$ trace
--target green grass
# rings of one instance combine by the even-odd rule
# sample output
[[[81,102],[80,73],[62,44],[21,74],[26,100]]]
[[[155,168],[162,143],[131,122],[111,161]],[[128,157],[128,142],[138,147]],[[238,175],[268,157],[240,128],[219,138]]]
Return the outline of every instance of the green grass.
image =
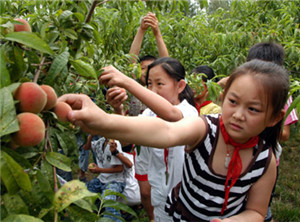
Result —
[[[275,191],[275,195],[272,202],[272,211],[273,217],[275,222],[300,222],[300,126],[292,126],[291,129],[291,135],[289,140],[282,144],[283,150],[280,160],[279,171],[279,176],[276,187]]]

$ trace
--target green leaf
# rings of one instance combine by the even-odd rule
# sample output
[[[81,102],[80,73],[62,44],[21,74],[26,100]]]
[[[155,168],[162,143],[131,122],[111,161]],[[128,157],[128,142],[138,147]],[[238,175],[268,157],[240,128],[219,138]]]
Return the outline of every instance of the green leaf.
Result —
[[[13,32],[7,34],[4,39],[10,41],[14,41],[23,44],[28,47],[31,48],[38,50],[38,51],[52,55],[54,54],[54,53],[50,47],[45,41],[40,38],[35,34],[30,32]]]
[[[0,137],[17,131],[19,130],[19,126],[18,121],[16,117],[16,113],[14,101],[12,95],[12,93],[8,90],[10,89],[6,87],[1,89],[0,90]]]
[[[71,221],[81,222],[92,221],[97,221],[98,216],[94,213],[89,212],[77,206],[73,205],[72,205],[65,209],[65,210],[68,214],[70,217]],[[76,200],[75,205],[77,202]]]
[[[94,67],[87,63],[81,60],[73,60],[75,61],[71,61],[71,63],[75,69],[78,73],[80,75],[86,77],[90,77],[96,79],[97,79],[97,75],[95,70]]]
[[[18,214],[20,215],[10,215],[1,222],[43,222],[43,220],[36,218],[35,217],[23,214]]]
[[[63,31],[63,34],[71,39],[75,40],[78,39],[78,36],[75,30],[71,29],[67,29]]]
[[[71,167],[70,169],[71,161],[67,156],[66,156],[62,154],[55,152],[50,152],[46,154],[46,160],[52,165],[58,168],[67,172],[71,172]]]
[[[27,150],[27,147],[21,147],[19,148],[15,151],[9,148],[5,147],[1,147],[2,151],[6,152],[9,155],[18,163],[24,168],[27,169],[32,168],[32,166],[28,160],[27,159],[26,160],[24,156],[17,152],[18,151],[20,151],[18,150],[25,148],[23,149]]]
[[[137,215],[135,211],[127,205],[123,203],[116,201],[112,200],[108,199],[110,200],[102,200],[104,201],[103,208],[110,207],[111,207],[118,210],[122,210],[127,212],[133,215],[137,218]]]
[[[70,55],[68,51],[64,51],[64,52],[57,56],[54,60],[51,66],[47,76],[46,79],[47,84],[52,85],[57,75],[59,75],[65,67],[67,64],[69,60]]]
[[[86,197],[94,197],[98,195],[89,191],[88,191],[86,186],[85,183],[81,182],[78,180],[73,180],[71,181],[66,183],[55,193],[54,202],[55,209],[59,212],[61,211],[70,205],[70,204]]]
[[[1,73],[0,78],[0,88],[1,88],[10,84],[11,83],[10,78],[9,72],[8,71],[6,67],[6,64],[4,56],[4,52],[2,48],[0,50],[0,75]]]
[[[49,182],[45,176],[45,175],[42,174],[40,170],[37,170],[36,174],[38,183],[40,188],[45,195],[49,200],[50,201],[52,201],[54,196],[54,193],[51,187]]]
[[[7,210],[9,214],[29,214],[28,208],[22,199],[18,194],[5,194],[4,196],[3,194],[4,205]]]
[[[11,157],[9,155],[2,151],[0,151],[1,155],[1,161],[0,166],[1,178],[5,186],[9,192],[10,193],[15,193],[20,188],[26,191],[31,191],[31,182],[29,177],[27,173],[25,173],[23,168]]]

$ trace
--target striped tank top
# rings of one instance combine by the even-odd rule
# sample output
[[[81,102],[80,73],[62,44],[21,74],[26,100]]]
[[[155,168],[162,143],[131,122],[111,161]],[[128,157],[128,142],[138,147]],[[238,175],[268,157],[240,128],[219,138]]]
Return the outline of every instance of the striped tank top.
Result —
[[[230,191],[227,208],[221,216],[221,211],[224,201],[225,194],[224,187],[226,180],[226,176],[219,175],[214,172],[212,168],[212,162],[214,151],[216,146],[219,133],[219,114],[211,114],[203,117],[206,122],[207,128],[207,134],[191,153],[186,153],[183,171],[182,181],[175,187],[169,195],[166,204],[165,210],[172,216],[174,221],[209,221],[215,217],[226,218],[241,213],[245,208],[247,199],[247,195],[253,183],[260,179],[266,170],[270,162],[272,154],[272,150],[264,145],[262,139],[253,149],[253,158],[246,170],[242,173],[237,181]]]

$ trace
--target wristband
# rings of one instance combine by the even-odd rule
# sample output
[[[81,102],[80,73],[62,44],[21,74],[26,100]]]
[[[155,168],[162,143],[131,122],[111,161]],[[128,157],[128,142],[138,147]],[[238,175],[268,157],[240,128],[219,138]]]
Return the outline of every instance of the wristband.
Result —
[[[113,153],[112,151],[111,153],[113,156],[117,156],[119,153],[120,152],[116,149]]]

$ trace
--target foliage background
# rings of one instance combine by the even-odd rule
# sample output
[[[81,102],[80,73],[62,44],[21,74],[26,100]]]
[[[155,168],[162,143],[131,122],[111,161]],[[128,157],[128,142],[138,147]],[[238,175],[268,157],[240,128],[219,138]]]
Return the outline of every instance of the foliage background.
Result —
[[[55,187],[59,185],[53,175],[55,168],[72,170],[78,165],[78,150],[75,136],[82,135],[80,131],[57,121],[52,112],[40,113],[47,126],[46,140],[39,146],[14,150],[9,149],[10,134],[18,130],[13,98],[11,94],[20,82],[29,81],[51,85],[59,95],[66,93],[86,93],[93,97],[96,104],[110,112],[101,91],[103,87],[98,85],[97,78],[100,74],[102,67],[112,64],[129,76],[133,72],[139,72],[139,68],[129,64],[129,49],[142,17],[150,11],[156,13],[160,23],[160,28],[171,57],[179,59],[185,67],[188,74],[197,65],[210,65],[218,75],[229,75],[235,67],[245,62],[248,49],[254,44],[264,41],[276,41],[283,45],[286,52],[285,67],[289,70],[292,84],[291,92],[295,101],[293,105],[300,114],[299,80],[300,76],[300,1],[258,1],[242,0],[222,1],[218,0],[178,1],[96,1],[54,0],[50,1],[38,0],[5,0],[0,2],[1,46],[0,50],[1,124],[1,205],[1,219],[14,215],[26,214],[44,220],[62,220],[57,215],[63,215],[62,204],[70,217],[83,218],[94,215],[89,195],[83,196],[79,201],[70,194],[68,204],[76,203],[70,206],[55,202]],[[13,18],[24,17],[31,25],[33,33],[8,33],[4,31],[13,26]],[[158,56],[154,37],[149,29],[145,35],[140,55],[150,54]],[[9,173],[15,176],[13,181],[8,181],[3,177]],[[296,127],[294,137],[299,137],[299,129]],[[67,156],[57,154],[61,148]],[[17,173],[13,174],[14,167],[20,169]],[[62,160],[58,163],[52,160],[57,158]],[[22,169],[26,169],[27,175],[22,174]],[[40,172],[46,177],[41,179]],[[12,210],[11,205],[18,207]],[[26,181],[22,184],[20,178]],[[74,185],[83,189],[80,185]],[[81,213],[77,215],[76,210]]]

